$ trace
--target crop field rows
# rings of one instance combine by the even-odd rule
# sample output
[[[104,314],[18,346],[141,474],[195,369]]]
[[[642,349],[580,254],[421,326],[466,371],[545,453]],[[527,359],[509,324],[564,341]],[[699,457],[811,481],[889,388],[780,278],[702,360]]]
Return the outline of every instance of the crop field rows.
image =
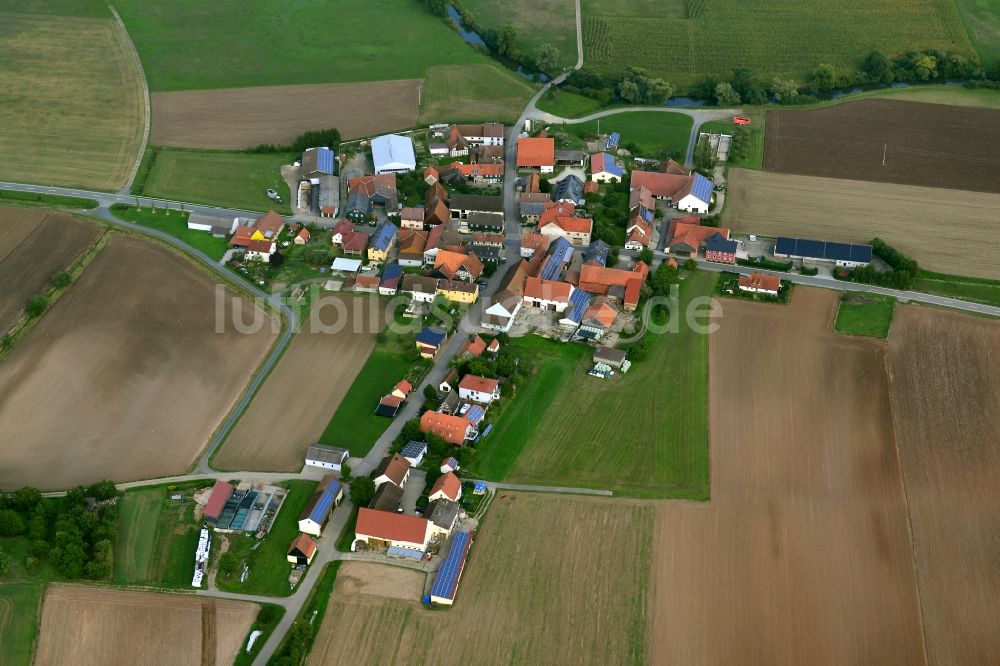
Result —
[[[587,67],[614,77],[626,63],[634,63],[678,86],[688,86],[707,75],[728,76],[736,67],[748,67],[765,76],[778,76],[802,80],[818,63],[828,63],[843,71],[855,69],[859,60],[874,47],[892,55],[912,49],[938,48],[968,55],[974,53],[953,0],[845,0],[820,12],[812,10],[814,4],[805,0],[789,3],[772,0],[750,0],[739,3],[739,11],[727,0],[705,0],[688,8],[696,18],[676,18],[676,11],[669,2],[665,10],[654,9],[645,15],[617,14],[600,6],[584,7],[584,48]],[[780,26],[781,39],[775,39],[775,26]]]

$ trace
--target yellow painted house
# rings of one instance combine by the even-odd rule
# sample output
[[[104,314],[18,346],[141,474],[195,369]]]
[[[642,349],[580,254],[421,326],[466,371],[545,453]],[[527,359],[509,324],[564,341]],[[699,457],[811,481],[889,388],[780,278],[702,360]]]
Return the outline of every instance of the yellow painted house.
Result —
[[[437,293],[452,302],[468,304],[474,303],[477,300],[479,291],[477,284],[453,280],[440,280],[437,287]]]
[[[395,246],[398,236],[398,232],[396,226],[389,222],[382,222],[377,228],[368,248],[368,257],[369,261],[374,262],[384,263]]]

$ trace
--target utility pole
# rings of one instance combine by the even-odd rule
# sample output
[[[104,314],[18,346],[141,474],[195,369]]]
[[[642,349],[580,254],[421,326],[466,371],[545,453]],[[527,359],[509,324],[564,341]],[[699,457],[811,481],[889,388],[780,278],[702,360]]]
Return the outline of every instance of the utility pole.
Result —
[[[882,164],[883,168],[885,166],[887,149],[887,144],[884,144],[883,157]]]

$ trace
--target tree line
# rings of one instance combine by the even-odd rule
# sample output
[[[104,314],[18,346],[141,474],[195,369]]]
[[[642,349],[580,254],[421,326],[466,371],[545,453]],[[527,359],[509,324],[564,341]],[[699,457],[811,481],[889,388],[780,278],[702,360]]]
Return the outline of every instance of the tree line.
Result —
[[[919,274],[919,267],[917,261],[876,237],[871,242],[873,254],[890,266],[890,271],[880,271],[872,264],[855,268],[849,271],[838,270],[834,275],[840,279],[845,279],[854,282],[874,285],[903,290],[908,290],[912,288]]]

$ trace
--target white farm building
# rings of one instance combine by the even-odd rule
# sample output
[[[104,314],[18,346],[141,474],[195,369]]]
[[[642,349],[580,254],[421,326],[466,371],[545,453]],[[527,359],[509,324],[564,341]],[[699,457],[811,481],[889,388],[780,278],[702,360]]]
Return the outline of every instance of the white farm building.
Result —
[[[408,172],[416,169],[416,160],[411,138],[399,135],[391,134],[374,138],[371,142],[371,147],[375,174]]]

